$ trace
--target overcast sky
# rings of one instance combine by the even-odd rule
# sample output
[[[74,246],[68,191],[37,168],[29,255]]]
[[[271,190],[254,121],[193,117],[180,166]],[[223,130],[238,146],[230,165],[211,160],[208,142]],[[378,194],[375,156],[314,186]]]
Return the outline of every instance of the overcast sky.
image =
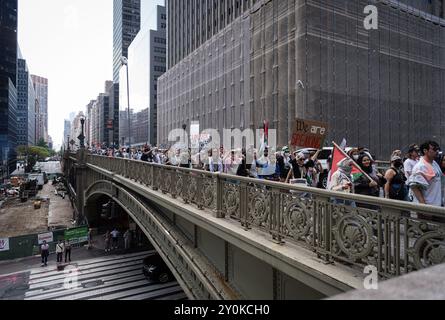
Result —
[[[94,99],[104,90],[105,80],[112,80],[113,0],[19,0],[19,28],[18,33],[19,43],[23,56],[27,61],[31,73],[47,78],[49,82],[49,133],[53,139],[55,147],[59,148],[63,139],[63,131],[64,119],[69,117],[69,113],[83,111],[90,100]],[[154,19],[155,4],[163,4],[164,0],[142,0],[146,18]]]

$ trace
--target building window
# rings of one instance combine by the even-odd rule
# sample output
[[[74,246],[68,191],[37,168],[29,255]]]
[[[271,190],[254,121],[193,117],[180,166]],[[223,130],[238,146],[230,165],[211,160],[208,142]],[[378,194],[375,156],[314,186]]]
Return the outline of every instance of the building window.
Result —
[[[163,72],[167,71],[166,70],[166,68],[164,67],[158,66],[154,66],[154,71]]]
[[[156,43],[166,44],[166,39],[164,38],[155,37],[154,40],[155,44]]]

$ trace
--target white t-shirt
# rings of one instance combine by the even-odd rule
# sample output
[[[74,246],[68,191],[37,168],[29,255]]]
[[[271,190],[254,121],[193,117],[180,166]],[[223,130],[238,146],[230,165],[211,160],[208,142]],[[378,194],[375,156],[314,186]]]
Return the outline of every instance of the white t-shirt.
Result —
[[[404,170],[406,178],[409,180],[410,177],[413,171],[413,169],[418,162],[417,160],[407,159],[404,164]]]
[[[416,165],[413,169],[409,182],[410,187],[417,186],[421,188],[425,201],[427,205],[438,206],[442,206],[442,185],[441,180],[443,175],[441,169],[438,164],[434,160],[432,165],[428,163],[422,158]],[[414,195],[414,202],[419,203],[418,199]]]

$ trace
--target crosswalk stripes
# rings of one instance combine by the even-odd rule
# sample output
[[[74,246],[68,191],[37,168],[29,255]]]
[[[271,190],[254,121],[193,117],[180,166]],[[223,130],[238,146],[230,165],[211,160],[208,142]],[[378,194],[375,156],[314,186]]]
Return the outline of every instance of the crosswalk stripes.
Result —
[[[58,271],[41,269],[31,270],[29,282],[29,289],[25,294],[25,300],[149,300],[153,299],[176,300],[186,299],[185,294],[176,281],[164,284],[150,283],[144,276],[142,272],[142,262],[145,257],[154,254],[154,251],[117,256],[111,256],[82,261],[69,267],[74,269],[76,273],[70,273],[66,271]],[[66,288],[66,282],[74,288]],[[74,286],[69,280],[75,281]]]
[[[155,251],[147,251],[145,252],[141,252],[133,254],[126,255],[120,256],[109,256],[108,262],[104,257],[97,259],[87,260],[83,261],[74,263],[75,266],[88,268],[89,267],[95,267],[98,263],[103,266],[114,264],[118,262],[125,262],[130,261],[135,259],[133,258],[139,257],[142,259],[150,255],[155,253]],[[48,269],[36,269],[31,271],[30,279],[37,279],[41,277],[47,277],[51,275],[58,275],[61,273],[55,270],[53,271],[48,271]]]

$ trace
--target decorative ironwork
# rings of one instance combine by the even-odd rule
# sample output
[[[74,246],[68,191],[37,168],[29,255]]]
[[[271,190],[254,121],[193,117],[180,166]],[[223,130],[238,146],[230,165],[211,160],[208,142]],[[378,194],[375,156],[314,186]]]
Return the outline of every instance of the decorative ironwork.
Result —
[[[188,181],[189,183],[187,187],[187,199],[190,203],[194,203],[197,204],[198,196],[198,181],[199,177],[196,175],[189,175],[189,179]]]
[[[445,262],[445,224],[441,222],[445,218],[445,209],[439,208],[433,209],[417,205],[402,203],[376,198],[333,193],[317,189],[281,184],[272,184],[266,181],[249,179],[157,165],[144,162],[88,155],[87,160],[97,174],[88,175],[87,182],[91,184],[98,180],[111,179],[96,168],[102,168],[117,175],[127,176],[155,190],[160,189],[175,198],[180,197],[186,202],[213,212],[221,212],[218,216],[229,217],[238,221],[245,227],[253,226],[271,234],[274,239],[292,241],[307,246],[328,261],[333,259],[362,267],[368,265],[375,265],[382,276],[391,277]],[[338,204],[329,200],[333,197],[339,197],[359,206]],[[88,192],[107,187],[95,184]],[[361,204],[372,205],[376,210],[362,208]],[[416,218],[408,212],[415,212],[422,218]],[[68,164],[77,160],[67,157]]]
[[[175,197],[182,197],[183,195],[184,182],[184,178],[183,174],[178,172],[177,175],[177,177],[172,187],[174,190]]]
[[[226,213],[229,216],[236,219],[241,219],[240,212],[240,195],[239,186],[229,183],[225,183],[225,187],[223,193],[223,209]]]
[[[216,195],[217,197],[216,190],[216,181],[213,179],[207,179],[203,178],[204,180],[203,184],[202,185],[202,200],[204,208],[210,209],[213,210],[216,208]]]
[[[407,251],[408,255],[411,256],[411,260],[413,264],[414,270],[418,270],[440,264],[445,263],[445,228],[443,225],[438,227],[425,222],[412,222],[410,227],[407,232],[411,246]]]
[[[363,259],[369,256],[375,247],[376,243],[373,234],[373,229],[365,217],[361,215],[359,211],[345,212],[342,210],[334,210],[333,219],[332,232],[334,236],[333,246],[334,248],[338,247],[346,256],[348,260],[356,262],[360,259]]]
[[[249,187],[248,190],[249,207],[248,208],[248,223],[260,227],[265,227],[269,219],[271,211],[271,194],[266,189],[262,188],[253,187]]]
[[[310,244],[313,224],[314,201],[310,199],[296,197],[291,195],[282,195],[284,230],[285,235],[291,237],[295,240],[302,240]]]

